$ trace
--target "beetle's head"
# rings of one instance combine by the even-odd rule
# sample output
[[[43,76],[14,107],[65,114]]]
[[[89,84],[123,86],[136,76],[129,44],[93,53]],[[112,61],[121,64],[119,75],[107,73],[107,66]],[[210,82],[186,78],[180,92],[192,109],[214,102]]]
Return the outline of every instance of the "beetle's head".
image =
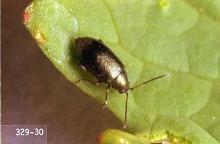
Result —
[[[120,74],[116,77],[112,83],[112,87],[118,90],[120,94],[121,93],[124,93],[128,91],[130,86],[130,84],[127,77],[126,73],[122,73]]]

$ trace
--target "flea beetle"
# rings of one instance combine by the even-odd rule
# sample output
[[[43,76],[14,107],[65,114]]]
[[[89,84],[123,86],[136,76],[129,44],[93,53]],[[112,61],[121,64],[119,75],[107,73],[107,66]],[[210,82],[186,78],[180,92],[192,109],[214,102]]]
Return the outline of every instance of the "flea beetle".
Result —
[[[128,94],[128,90],[132,90],[142,85],[163,77],[167,75],[161,75],[139,84],[138,85],[134,87],[130,87],[130,84],[123,64],[117,56],[100,40],[88,37],[79,37],[75,39],[75,49],[76,55],[79,61],[79,64],[82,69],[87,71],[97,78],[97,83],[87,79],[80,79],[75,82],[77,83],[81,81],[87,81],[93,84],[98,85],[101,83],[106,83],[108,84],[107,89],[105,94],[105,98],[103,106],[103,108],[105,108],[107,104],[108,94],[111,87],[120,92],[118,93],[126,93],[125,115],[124,122],[124,126],[122,127],[126,128],[127,124],[127,120]]]

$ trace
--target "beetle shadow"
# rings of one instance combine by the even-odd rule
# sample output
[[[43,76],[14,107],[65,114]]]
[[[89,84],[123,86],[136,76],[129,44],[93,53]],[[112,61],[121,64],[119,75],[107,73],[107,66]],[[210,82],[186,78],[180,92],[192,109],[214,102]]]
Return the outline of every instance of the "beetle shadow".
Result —
[[[69,62],[71,66],[76,67],[77,67],[77,63],[79,63],[79,59],[78,61],[77,56],[75,50],[75,46],[76,48],[74,39],[75,38],[71,39],[69,46],[70,58],[70,62]]]
[[[85,77],[86,75],[85,71],[83,71],[80,67],[80,62],[78,57],[76,53],[75,37],[73,38],[72,38],[69,45],[70,59],[69,64],[70,62],[71,67],[75,69],[76,72],[77,70],[77,74],[81,76],[81,77]]]

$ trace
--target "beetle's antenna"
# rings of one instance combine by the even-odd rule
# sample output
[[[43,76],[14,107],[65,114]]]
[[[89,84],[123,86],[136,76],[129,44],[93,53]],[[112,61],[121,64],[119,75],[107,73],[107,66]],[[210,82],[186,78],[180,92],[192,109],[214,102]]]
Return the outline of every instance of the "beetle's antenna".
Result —
[[[157,76],[149,80],[139,84],[136,86],[129,88],[129,90],[132,90],[137,88],[143,85],[144,84],[146,84],[155,80],[159,79],[168,75],[169,74],[165,74],[163,75]]]
[[[125,111],[125,115],[123,128],[124,130],[127,126],[127,118],[128,104],[128,92],[126,92],[126,98]]]

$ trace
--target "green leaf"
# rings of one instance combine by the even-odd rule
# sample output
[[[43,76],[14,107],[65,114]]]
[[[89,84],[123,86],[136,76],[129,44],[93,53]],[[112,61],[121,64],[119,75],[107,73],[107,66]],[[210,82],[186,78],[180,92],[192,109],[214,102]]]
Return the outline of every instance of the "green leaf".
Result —
[[[113,129],[109,129],[107,130],[106,130],[100,134],[97,138],[97,142],[103,144],[148,144],[144,138],[140,138],[136,136],[132,135],[128,133]]]
[[[77,60],[74,56],[74,39],[80,36],[86,36],[101,39],[121,59],[125,66],[131,85],[134,86],[155,76],[168,73],[169,77],[158,80],[148,84],[129,92],[128,117],[128,131],[136,135],[143,134],[147,135],[146,140],[151,141],[152,138],[160,140],[166,135],[171,140],[177,139],[183,143],[218,144],[220,143],[220,70],[220,4],[219,0],[138,0],[93,0],[89,1],[85,0],[34,0],[26,9],[24,13],[24,23],[44,53],[59,71],[69,80],[73,83],[80,78],[85,78],[95,80],[93,76],[87,72],[83,72],[77,65]],[[124,121],[125,96],[112,89],[110,92],[108,107],[120,120]],[[85,82],[82,82],[76,85],[90,96],[103,103],[106,85],[95,86]]]

